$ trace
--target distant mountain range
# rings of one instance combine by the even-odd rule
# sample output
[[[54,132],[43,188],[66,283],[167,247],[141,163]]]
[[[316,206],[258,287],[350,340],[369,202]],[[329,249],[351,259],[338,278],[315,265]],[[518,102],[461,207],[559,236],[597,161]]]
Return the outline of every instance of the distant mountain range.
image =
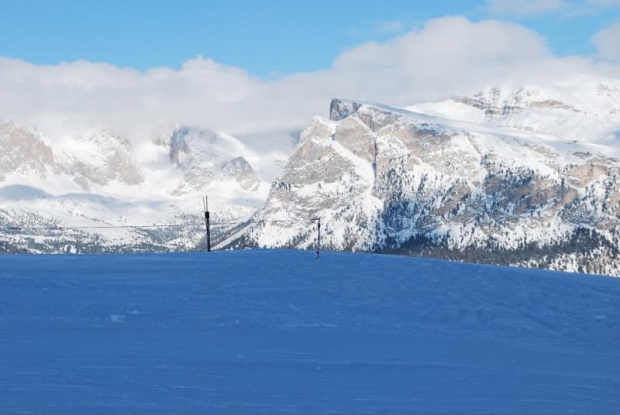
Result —
[[[620,201],[620,163],[616,157],[620,152],[620,81],[580,79],[554,88],[531,86],[492,88],[470,97],[460,97],[445,102],[419,105],[403,109],[376,104],[336,99],[332,101],[329,120],[317,117],[303,133],[301,141],[281,174],[273,183],[266,203],[253,217],[245,232],[226,246],[311,248],[315,242],[315,230],[310,218],[321,217],[323,225],[322,244],[327,249],[381,252],[428,256],[474,262],[496,263],[605,274],[620,275],[619,235]]]
[[[200,199],[205,192],[217,197],[215,243],[218,248],[269,247],[312,248],[315,243],[315,226],[310,219],[321,217],[324,249],[382,252],[595,273],[620,275],[620,161],[620,80],[578,77],[548,85],[506,85],[490,87],[474,95],[400,108],[367,102],[333,99],[329,119],[314,118],[291,153],[290,141],[275,151],[259,153],[231,135],[190,127],[178,127],[135,149],[128,140],[102,129],[80,136],[70,135],[53,144],[37,130],[8,122],[0,123],[0,251],[53,252],[99,252],[200,249],[204,244]],[[86,226],[131,224],[175,224],[179,227],[92,229]],[[276,177],[256,172],[255,161],[280,172]],[[287,163],[279,170],[276,158],[290,153]],[[79,224],[60,233],[48,229]]]
[[[95,130],[83,135],[69,135],[53,143],[38,130],[7,121],[0,124],[0,252],[77,252],[162,251],[201,249],[204,245],[204,223],[201,200],[206,193],[211,197],[214,222],[228,225],[214,227],[214,237],[234,223],[251,215],[264,201],[269,184],[269,179],[261,178],[244,156],[256,156],[242,142],[228,135],[190,127],[176,127],[159,139],[135,149],[128,140],[108,130]],[[135,229],[130,225],[146,225]]]

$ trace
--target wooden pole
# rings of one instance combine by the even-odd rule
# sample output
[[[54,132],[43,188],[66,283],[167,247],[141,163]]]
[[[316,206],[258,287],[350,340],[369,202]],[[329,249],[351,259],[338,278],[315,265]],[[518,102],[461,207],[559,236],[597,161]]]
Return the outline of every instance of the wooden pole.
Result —
[[[316,259],[319,259],[320,255],[321,237],[321,225],[320,218],[315,218],[311,220],[318,222],[317,223],[317,231],[316,250]]]
[[[320,255],[321,239],[321,221],[319,217],[317,224],[317,256],[316,258],[318,259]]]
[[[203,200],[204,204],[205,221],[207,236],[207,252],[211,251],[210,230],[210,214],[208,208],[208,196],[205,196],[204,201]]]

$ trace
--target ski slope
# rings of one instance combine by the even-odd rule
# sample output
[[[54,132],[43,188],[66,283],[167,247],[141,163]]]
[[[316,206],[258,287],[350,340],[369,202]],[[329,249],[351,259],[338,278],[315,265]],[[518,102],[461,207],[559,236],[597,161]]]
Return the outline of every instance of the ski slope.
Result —
[[[311,252],[271,251],[242,251],[193,254],[81,256],[0,256],[0,414],[324,414],[575,414],[618,415],[620,408],[620,279],[377,255],[325,253],[318,262]]]

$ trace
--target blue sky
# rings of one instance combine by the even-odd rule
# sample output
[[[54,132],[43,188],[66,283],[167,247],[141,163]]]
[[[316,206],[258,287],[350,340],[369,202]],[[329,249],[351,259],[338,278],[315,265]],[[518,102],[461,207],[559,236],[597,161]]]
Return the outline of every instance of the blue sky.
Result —
[[[465,1],[461,0],[410,1],[404,0],[370,1],[358,0],[315,0],[311,1],[279,0],[246,1],[240,0],[214,1],[184,0],[109,0],[105,1],[51,0],[0,0],[0,56],[22,59],[35,64],[53,64],[64,61],[85,60],[135,68],[141,70],[161,66],[178,68],[189,59],[202,55],[223,64],[242,68],[257,76],[269,79],[289,74],[329,68],[339,53],[373,40],[382,41],[413,29],[421,29],[428,20],[446,15],[463,16],[474,22],[491,18],[515,22],[536,31],[545,37],[550,48],[557,56],[594,54],[595,49],[590,39],[597,33],[620,20],[619,7],[601,7],[595,3],[619,4],[614,0],[522,0],[525,6],[514,8],[515,0]],[[524,9],[535,3],[543,5],[531,11]]]

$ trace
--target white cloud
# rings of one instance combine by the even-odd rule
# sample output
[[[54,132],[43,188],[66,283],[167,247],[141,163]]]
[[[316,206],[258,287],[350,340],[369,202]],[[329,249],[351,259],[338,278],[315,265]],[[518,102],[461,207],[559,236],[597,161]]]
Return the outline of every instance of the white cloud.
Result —
[[[59,132],[90,127],[94,125],[110,127],[133,138],[150,138],[155,130],[177,123],[195,125],[237,134],[303,128],[314,114],[326,115],[331,97],[350,98],[399,105],[446,98],[455,94],[471,93],[492,83],[506,80],[514,82],[534,81],[543,82],[574,74],[599,74],[618,77],[620,72],[615,64],[594,61],[586,57],[558,58],[553,56],[540,35],[519,25],[494,20],[473,23],[464,18],[447,17],[430,21],[423,29],[407,33],[382,43],[368,43],[342,53],[328,70],[296,74],[274,81],[266,81],[249,75],[246,71],[199,57],[188,61],[179,69],[156,68],[143,72],[101,63],[79,62],[42,66],[12,59],[0,58],[0,118],[13,118],[24,123],[38,126],[48,132]]]
[[[620,60],[620,24],[616,24],[598,33],[593,39],[594,44],[597,46],[599,57],[603,59]]]

